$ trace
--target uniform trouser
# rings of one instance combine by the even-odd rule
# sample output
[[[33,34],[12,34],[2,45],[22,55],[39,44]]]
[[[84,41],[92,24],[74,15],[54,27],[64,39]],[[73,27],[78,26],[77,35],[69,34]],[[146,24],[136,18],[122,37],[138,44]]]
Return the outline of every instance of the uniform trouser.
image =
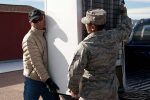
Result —
[[[51,93],[47,87],[45,83],[39,81],[33,80],[29,78],[25,77],[24,93],[24,100],[39,100],[40,95],[43,99],[44,100],[59,100],[59,95]]]
[[[117,98],[112,98],[114,97],[110,98],[91,98],[93,99],[89,98],[91,99],[85,98],[80,97],[79,100],[120,100]]]

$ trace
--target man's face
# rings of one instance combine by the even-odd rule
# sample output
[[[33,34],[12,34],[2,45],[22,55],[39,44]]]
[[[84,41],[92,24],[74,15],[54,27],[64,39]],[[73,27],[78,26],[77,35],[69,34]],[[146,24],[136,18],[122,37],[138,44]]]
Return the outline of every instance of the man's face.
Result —
[[[40,30],[41,30],[45,29],[45,25],[46,27],[45,22],[45,16],[42,16],[42,19],[37,22],[37,25]]]

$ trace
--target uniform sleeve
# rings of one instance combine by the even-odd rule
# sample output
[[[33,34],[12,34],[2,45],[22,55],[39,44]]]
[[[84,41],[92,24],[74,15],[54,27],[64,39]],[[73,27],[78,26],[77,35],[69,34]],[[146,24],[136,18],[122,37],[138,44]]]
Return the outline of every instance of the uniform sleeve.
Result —
[[[75,54],[72,62],[69,69],[69,79],[68,88],[72,91],[76,93],[80,92],[79,91],[79,86],[80,80],[84,72],[84,68],[86,67],[88,58],[88,53],[86,47],[81,44],[80,43],[79,48]]]
[[[117,28],[111,31],[110,32],[113,40],[117,40],[115,41],[120,43],[121,41],[122,43],[122,41],[127,39],[131,33],[132,29],[132,26],[131,19],[125,14],[121,16],[121,22],[120,26],[119,24]]]
[[[26,56],[28,57],[31,64],[33,68],[36,72],[40,78],[41,80],[41,81],[45,82],[49,77],[48,72],[45,66],[44,65],[43,61],[42,56],[37,45],[36,44],[33,40],[31,41],[32,40],[27,40],[27,43],[24,49],[27,51],[24,51]]]

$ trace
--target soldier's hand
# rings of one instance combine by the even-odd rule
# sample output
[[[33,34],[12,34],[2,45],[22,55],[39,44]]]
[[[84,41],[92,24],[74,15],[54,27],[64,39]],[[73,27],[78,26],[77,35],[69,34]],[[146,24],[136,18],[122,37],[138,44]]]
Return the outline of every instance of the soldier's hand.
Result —
[[[120,7],[120,13],[122,14],[126,14],[127,13],[127,9],[124,4],[121,4]]]
[[[72,98],[75,100],[76,98],[78,100],[79,98],[78,93],[72,92],[74,91],[69,90],[70,93]]]

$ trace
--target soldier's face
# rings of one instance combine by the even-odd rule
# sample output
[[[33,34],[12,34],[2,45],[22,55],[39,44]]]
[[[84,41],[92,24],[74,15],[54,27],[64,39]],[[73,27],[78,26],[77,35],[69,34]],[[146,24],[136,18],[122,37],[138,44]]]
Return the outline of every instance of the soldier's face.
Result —
[[[87,33],[91,33],[91,25],[89,24],[85,24],[85,25],[87,32]]]
[[[85,24],[87,32],[88,33],[90,34],[91,33],[96,31],[96,29],[95,25],[91,24]]]

